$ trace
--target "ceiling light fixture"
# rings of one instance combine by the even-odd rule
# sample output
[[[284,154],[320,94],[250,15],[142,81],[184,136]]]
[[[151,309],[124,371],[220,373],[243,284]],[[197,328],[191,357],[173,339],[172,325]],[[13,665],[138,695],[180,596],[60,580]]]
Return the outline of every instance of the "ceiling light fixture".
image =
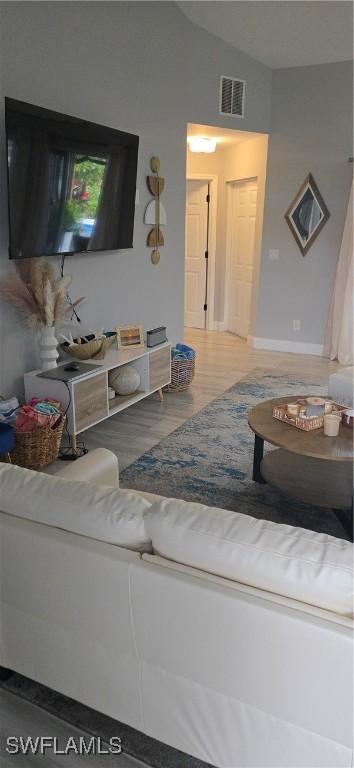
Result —
[[[216,148],[216,140],[210,138],[202,137],[192,137],[188,139],[190,151],[197,153],[211,153],[215,152]]]

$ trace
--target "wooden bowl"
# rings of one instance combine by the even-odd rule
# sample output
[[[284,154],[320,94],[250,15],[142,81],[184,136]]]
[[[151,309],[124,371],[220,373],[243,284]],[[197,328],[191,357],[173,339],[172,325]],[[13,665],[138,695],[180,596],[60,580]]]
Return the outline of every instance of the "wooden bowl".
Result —
[[[87,343],[81,344],[72,344],[62,348],[71,356],[79,360],[87,360],[92,358],[96,355],[101,352],[105,339],[93,339]]]
[[[70,345],[62,345],[63,350],[73,357],[79,360],[87,360],[92,358],[103,359],[107,350],[117,338],[116,333],[110,333],[110,334],[101,338],[91,340],[86,343],[79,344],[75,343]]]

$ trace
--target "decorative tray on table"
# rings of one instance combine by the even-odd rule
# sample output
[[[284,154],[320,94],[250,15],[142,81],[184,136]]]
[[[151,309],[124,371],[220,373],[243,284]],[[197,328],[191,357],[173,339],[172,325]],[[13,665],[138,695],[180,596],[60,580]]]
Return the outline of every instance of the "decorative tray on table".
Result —
[[[324,415],[328,413],[336,414],[340,417],[346,408],[334,402],[329,398],[321,399],[313,397],[314,398],[300,398],[294,402],[273,406],[273,417],[290,425],[305,431],[309,431],[322,428],[324,423]],[[322,404],[317,406],[318,413],[312,413],[316,408],[315,400],[322,400]],[[289,406],[292,412],[288,410]]]

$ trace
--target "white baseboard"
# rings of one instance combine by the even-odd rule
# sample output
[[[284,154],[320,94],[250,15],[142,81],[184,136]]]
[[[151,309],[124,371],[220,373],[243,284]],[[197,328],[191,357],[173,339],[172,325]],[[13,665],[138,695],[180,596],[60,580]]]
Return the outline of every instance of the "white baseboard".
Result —
[[[211,330],[221,331],[225,331],[226,330],[226,326],[225,322],[221,321],[213,321],[212,325]]]
[[[248,345],[256,349],[285,352],[300,354],[319,356],[324,356],[324,346],[320,344],[301,342],[297,342],[288,340],[270,339],[260,337],[248,336],[247,341]]]

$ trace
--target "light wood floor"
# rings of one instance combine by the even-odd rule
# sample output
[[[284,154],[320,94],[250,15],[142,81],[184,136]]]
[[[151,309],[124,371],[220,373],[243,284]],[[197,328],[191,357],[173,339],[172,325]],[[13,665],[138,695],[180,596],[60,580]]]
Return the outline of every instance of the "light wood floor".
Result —
[[[4,690],[0,690],[0,768],[16,768],[20,767],[31,768],[72,768],[82,768],[88,764],[97,768],[145,768],[144,764],[124,754],[124,744],[122,744],[123,750],[120,755],[88,755],[84,756],[76,755],[72,752],[68,755],[54,755],[49,749],[45,755],[10,755],[6,753],[6,740],[9,736],[24,737],[49,736],[58,737],[59,748],[63,749],[70,737],[74,737],[78,745],[80,735],[87,739],[89,735],[83,732],[32,704]],[[112,733],[112,736],[119,736],[119,733]]]
[[[330,373],[337,369],[338,365],[324,358],[255,350],[247,346],[246,342],[230,333],[187,329],[184,340],[197,350],[197,363],[195,379],[190,389],[183,393],[167,393],[162,404],[156,394],[142,401],[85,432],[82,436],[87,448],[92,449],[103,446],[110,449],[118,456],[121,470],[131,463],[232,385],[244,377],[256,367],[271,369],[281,372],[299,374],[308,372],[319,377],[320,381]]]

